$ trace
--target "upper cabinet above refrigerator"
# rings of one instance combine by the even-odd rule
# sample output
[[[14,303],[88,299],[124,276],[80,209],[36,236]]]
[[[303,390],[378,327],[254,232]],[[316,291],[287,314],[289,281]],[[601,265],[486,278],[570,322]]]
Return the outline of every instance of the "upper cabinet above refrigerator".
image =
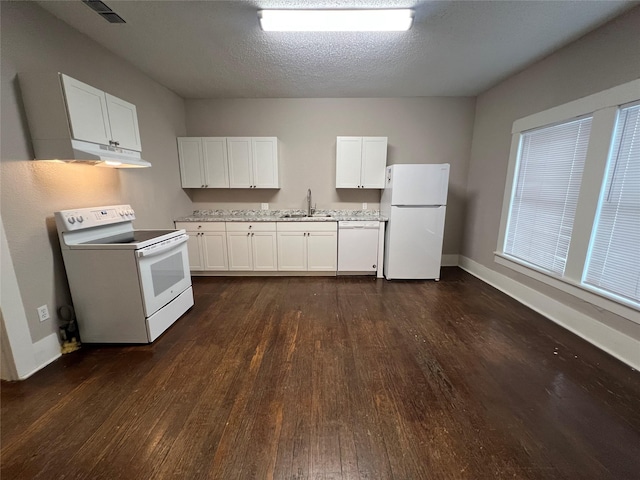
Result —
[[[336,163],[336,188],[360,188],[381,189],[385,188],[385,172],[387,157],[388,137],[355,137],[339,136],[337,140]]]

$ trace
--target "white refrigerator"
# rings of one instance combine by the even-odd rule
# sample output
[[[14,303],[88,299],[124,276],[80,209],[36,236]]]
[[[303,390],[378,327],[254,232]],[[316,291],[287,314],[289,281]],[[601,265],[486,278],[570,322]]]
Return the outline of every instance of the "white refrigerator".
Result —
[[[388,218],[386,233],[383,271],[386,279],[440,279],[440,272],[450,164],[396,164],[386,168],[385,186],[381,199],[381,214]]]

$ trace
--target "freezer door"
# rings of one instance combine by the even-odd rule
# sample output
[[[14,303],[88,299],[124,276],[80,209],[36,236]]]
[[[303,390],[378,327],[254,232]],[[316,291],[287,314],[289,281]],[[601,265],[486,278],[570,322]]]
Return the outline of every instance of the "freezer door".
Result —
[[[397,164],[391,166],[391,170],[387,174],[387,185],[391,187],[391,205],[446,205],[447,201],[449,170],[449,164]]]
[[[442,253],[444,222],[446,210],[446,206],[432,207],[404,207],[392,206],[386,234],[384,268],[384,274],[387,279],[439,279]]]

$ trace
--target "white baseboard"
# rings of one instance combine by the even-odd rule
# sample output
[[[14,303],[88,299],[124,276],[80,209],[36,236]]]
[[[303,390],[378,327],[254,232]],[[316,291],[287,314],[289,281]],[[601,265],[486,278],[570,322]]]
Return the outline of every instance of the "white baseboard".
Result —
[[[33,344],[33,354],[36,365],[34,370],[20,376],[20,380],[24,380],[54,361],[60,357],[61,357],[61,346],[57,335],[53,333]]]
[[[488,268],[464,256],[459,256],[459,266],[466,271],[508,295],[559,325],[565,328],[635,369],[640,371],[640,342],[606,325],[595,319],[506,276]]]

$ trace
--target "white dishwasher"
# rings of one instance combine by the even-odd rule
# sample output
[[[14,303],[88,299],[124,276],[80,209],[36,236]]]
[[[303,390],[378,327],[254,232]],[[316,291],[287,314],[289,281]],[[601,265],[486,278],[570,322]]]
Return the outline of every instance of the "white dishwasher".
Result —
[[[378,267],[378,256],[379,234],[380,221],[338,221],[338,273],[345,273],[376,274]]]

